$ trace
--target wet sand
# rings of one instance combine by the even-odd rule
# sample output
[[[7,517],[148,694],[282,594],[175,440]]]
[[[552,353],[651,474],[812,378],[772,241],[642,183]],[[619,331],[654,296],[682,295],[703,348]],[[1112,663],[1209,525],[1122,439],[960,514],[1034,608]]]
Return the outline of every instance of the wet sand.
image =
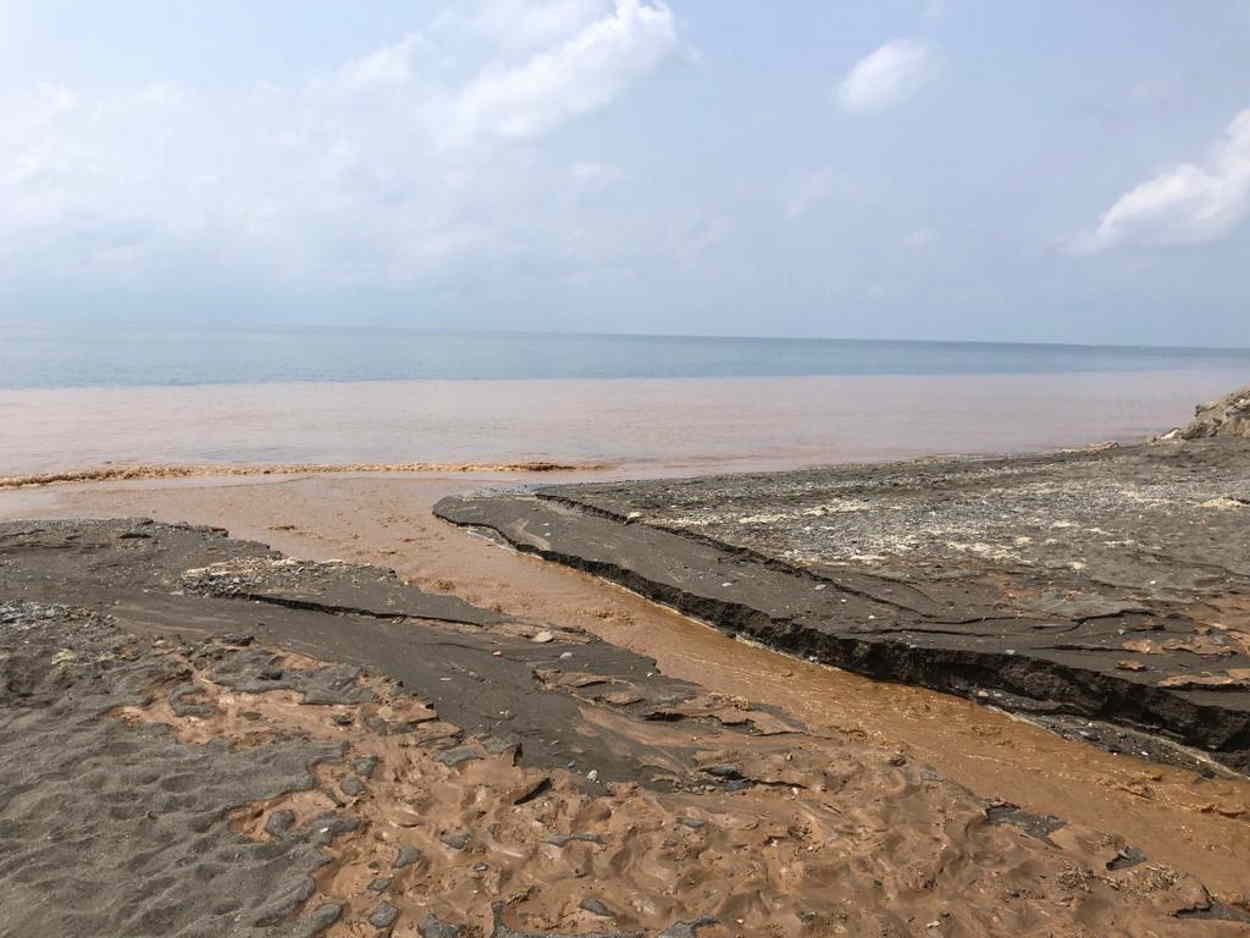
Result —
[[[491,485],[506,487],[518,481],[554,481],[470,475],[451,477],[341,477],[116,483],[8,491],[0,499],[5,518],[143,516],[221,525],[299,557],[376,562],[392,567],[412,583],[508,613],[581,627],[631,650],[655,658],[664,674],[786,710],[810,726],[846,739],[894,749],[987,797],[998,795],[1030,811],[1117,834],[1157,860],[1198,875],[1217,895],[1234,901],[1247,891],[1243,870],[1250,867],[1250,828],[1245,815],[1227,817],[1250,805],[1250,789],[1243,780],[1204,779],[1196,773],[1103,753],[973,703],[919,689],[874,682],[742,644],[600,581],[519,555],[444,525],[429,512],[437,499]]]
[[[420,935],[424,938],[700,938],[1034,934],[1065,938],[1244,935],[1245,912],[1211,897],[1202,883],[1116,834],[971,793],[906,754],[810,727],[766,706],[664,675],[652,662],[574,629],[509,616],[405,585],[384,567],[298,561],[214,529],[133,521],[0,524],[0,580],[27,599],[0,605],[0,714],[7,756],[0,764],[6,836],[0,843],[0,934],[273,935],[291,938]]]

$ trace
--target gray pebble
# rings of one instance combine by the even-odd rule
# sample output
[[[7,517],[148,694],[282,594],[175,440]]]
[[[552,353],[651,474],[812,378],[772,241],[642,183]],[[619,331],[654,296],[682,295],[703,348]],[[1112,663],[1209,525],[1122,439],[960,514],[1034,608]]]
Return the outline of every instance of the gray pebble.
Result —
[[[286,833],[293,825],[296,817],[293,811],[284,809],[271,812],[264,826],[264,831],[272,836],[280,836]]]
[[[446,845],[453,849],[460,850],[464,849],[468,843],[470,838],[468,833],[445,833],[440,835],[440,840]]]
[[[378,757],[374,756],[369,756],[364,758],[358,759],[353,763],[355,770],[360,777],[367,779],[371,778],[376,768],[380,761]]]
[[[658,938],[697,938],[696,933],[700,927],[708,926],[719,923],[717,919],[705,916],[691,922],[678,922],[658,934]]]
[[[579,908],[592,914],[602,917],[609,918],[613,918],[614,914],[605,903],[596,898],[585,898],[579,904]]]
[[[343,905],[335,903],[326,903],[319,906],[311,915],[301,921],[294,933],[297,938],[313,938],[318,935],[337,922],[343,912]]]
[[[421,938],[461,938],[464,927],[443,922],[431,913],[417,926]]]
[[[678,823],[691,829],[698,830],[706,827],[706,822],[702,820],[688,817],[678,817],[677,820]]]
[[[419,863],[423,858],[423,854],[421,850],[412,846],[403,846],[400,849],[393,865],[396,869]]]
[[[399,917],[399,909],[387,903],[383,902],[378,905],[370,916],[369,919],[370,924],[380,929],[390,928]]]
[[[367,886],[367,890],[374,892],[383,892],[389,887],[392,881],[392,877],[379,877],[373,879]]]
[[[339,788],[346,794],[350,796],[359,796],[365,792],[365,787],[362,781],[353,775],[343,780]]]

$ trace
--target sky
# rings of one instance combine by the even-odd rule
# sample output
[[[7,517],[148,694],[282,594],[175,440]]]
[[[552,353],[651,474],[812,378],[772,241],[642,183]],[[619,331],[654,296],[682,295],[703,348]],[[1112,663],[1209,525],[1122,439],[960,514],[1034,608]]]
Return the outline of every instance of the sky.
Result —
[[[1011,0],[789,0],[771,5],[728,0],[374,0],[111,0],[0,0],[0,322],[382,324],[429,328],[1250,346],[1250,0]]]

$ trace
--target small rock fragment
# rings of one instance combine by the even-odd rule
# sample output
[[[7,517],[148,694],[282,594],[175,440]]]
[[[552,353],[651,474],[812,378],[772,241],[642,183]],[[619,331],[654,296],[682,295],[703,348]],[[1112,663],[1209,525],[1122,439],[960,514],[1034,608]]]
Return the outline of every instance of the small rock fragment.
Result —
[[[375,927],[381,929],[390,928],[398,918],[399,914],[399,909],[387,903],[383,902],[378,905],[369,917],[369,922]]]
[[[368,756],[354,761],[353,766],[359,776],[366,779],[371,778],[380,760],[377,756]]]
[[[398,869],[418,863],[423,859],[423,854],[421,850],[412,846],[404,846],[399,849],[398,854],[393,864],[394,868]]]
[[[600,900],[592,897],[584,899],[579,902],[579,908],[594,915],[607,918],[614,918],[614,914],[606,904]]]
[[[440,834],[440,840],[449,847],[456,850],[463,850],[469,842],[470,837],[468,833],[463,832],[449,833]]]
[[[271,812],[265,824],[264,831],[272,836],[280,836],[287,832],[293,825],[295,821],[295,813],[287,808]]]
[[[300,923],[295,935],[299,938],[313,938],[323,932],[338,921],[343,911],[343,905],[336,903],[326,903],[321,905],[307,918]]]
[[[390,885],[392,881],[392,877],[379,877],[373,879],[367,886],[367,890],[374,892],[384,892]]]
[[[718,920],[714,918],[705,916],[690,922],[678,922],[659,933],[658,938],[697,938],[696,933],[699,928],[712,925],[718,924]]]
[[[353,775],[343,780],[339,788],[346,794],[353,797],[358,796],[364,793],[365,787],[362,781]]]
[[[544,644],[553,641],[555,636],[551,631],[545,630],[541,630],[531,637],[530,641],[536,643]]]

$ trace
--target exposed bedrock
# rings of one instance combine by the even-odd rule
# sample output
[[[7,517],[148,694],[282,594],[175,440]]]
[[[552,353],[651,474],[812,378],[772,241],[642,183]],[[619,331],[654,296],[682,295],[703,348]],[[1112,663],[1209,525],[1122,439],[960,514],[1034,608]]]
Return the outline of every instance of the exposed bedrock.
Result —
[[[1161,439],[1167,440],[1174,439],[1191,440],[1221,436],[1250,436],[1250,384],[1220,398],[1197,406],[1194,418],[1189,424],[1165,434]]]
[[[493,530],[517,549],[603,577],[735,635],[875,678],[919,685],[1018,711],[1102,745],[1192,766],[1210,758],[1243,773],[1250,769],[1250,450],[1241,440],[1192,445],[1175,454],[1144,447],[991,460],[944,460],[763,475],[553,487],[531,494],[444,499],[434,513],[454,524]],[[1124,728],[1118,734],[1085,721]]]

